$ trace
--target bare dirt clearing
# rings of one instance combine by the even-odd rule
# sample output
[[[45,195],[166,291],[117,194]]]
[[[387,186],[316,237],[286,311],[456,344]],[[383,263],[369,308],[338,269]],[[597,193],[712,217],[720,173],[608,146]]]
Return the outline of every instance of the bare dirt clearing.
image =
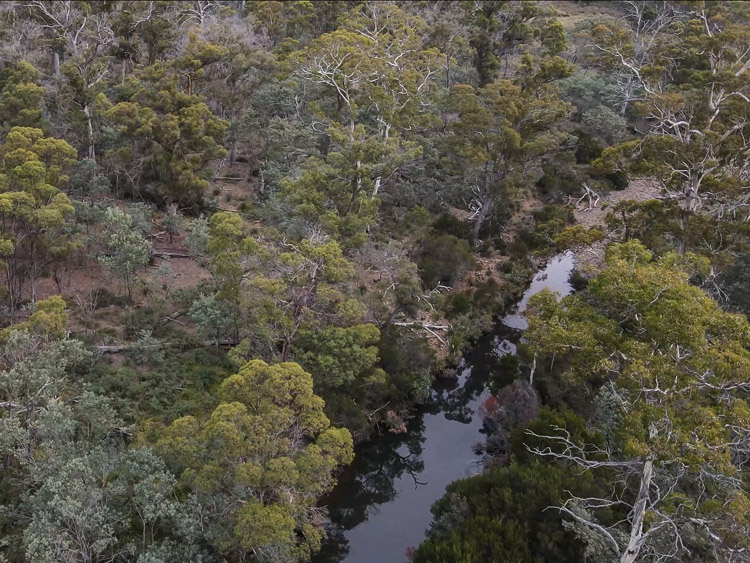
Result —
[[[649,178],[633,179],[626,189],[618,191],[612,191],[602,196],[596,207],[589,209],[587,199],[579,203],[574,213],[577,223],[586,227],[606,227],[606,216],[618,202],[631,201],[642,202],[661,198],[661,190],[657,181]],[[574,251],[574,261],[577,268],[584,271],[596,269],[602,264],[606,245],[613,240],[612,235],[608,233],[604,240],[598,242],[588,247],[580,248]]]

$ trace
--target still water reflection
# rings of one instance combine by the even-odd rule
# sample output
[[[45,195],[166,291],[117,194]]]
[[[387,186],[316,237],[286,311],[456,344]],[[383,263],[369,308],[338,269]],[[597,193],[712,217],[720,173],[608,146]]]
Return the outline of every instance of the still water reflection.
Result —
[[[375,563],[379,562],[398,563],[406,560],[406,550],[419,544],[423,539],[431,521],[430,506],[441,497],[450,482],[481,470],[471,446],[482,440],[480,419],[475,413],[487,394],[485,386],[489,374],[500,370],[499,358],[506,353],[514,353],[522,330],[527,327],[523,313],[531,296],[546,288],[566,296],[572,291],[568,279],[573,266],[572,254],[567,253],[553,259],[536,276],[517,305],[515,311],[499,320],[493,332],[483,337],[463,359],[455,378],[435,384],[429,403],[417,409],[407,426],[407,432],[399,435],[389,434],[375,438],[357,449],[355,460],[340,477],[338,485],[325,501],[329,509],[332,526],[316,563]]]

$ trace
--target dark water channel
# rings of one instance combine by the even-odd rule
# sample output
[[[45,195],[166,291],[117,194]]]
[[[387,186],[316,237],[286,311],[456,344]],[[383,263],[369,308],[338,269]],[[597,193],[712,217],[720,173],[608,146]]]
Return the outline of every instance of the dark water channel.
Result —
[[[439,381],[433,389],[430,401],[418,409],[408,423],[406,433],[379,436],[358,448],[354,462],[340,477],[338,485],[326,500],[333,526],[320,554],[315,559],[315,563],[400,563],[406,560],[406,548],[417,546],[424,538],[431,521],[430,506],[441,497],[450,482],[482,470],[471,446],[483,440],[482,422],[476,411],[488,394],[485,386],[488,376],[500,369],[499,360],[504,354],[514,353],[522,332],[527,326],[523,313],[529,298],[545,288],[566,296],[573,290],[567,281],[573,266],[573,256],[569,253],[554,258],[536,275],[512,313],[498,320],[492,332],[482,337],[475,347],[465,355],[454,378]]]

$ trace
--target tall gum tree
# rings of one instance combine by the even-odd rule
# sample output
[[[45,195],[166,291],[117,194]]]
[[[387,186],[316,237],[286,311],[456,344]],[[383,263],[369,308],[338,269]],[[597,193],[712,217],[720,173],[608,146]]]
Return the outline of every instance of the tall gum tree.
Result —
[[[747,218],[750,194],[750,52],[747,48],[750,37],[750,7],[745,3],[696,2],[674,6],[680,13],[663,26],[653,31],[654,39],[638,46],[621,40],[617,32],[607,29],[596,32],[610,39],[599,48],[610,54],[611,64],[619,63],[621,70],[635,86],[634,109],[644,121],[646,128],[643,137],[605,150],[594,166],[602,172],[630,168],[636,172],[652,175],[659,179],[668,197],[677,201],[680,207],[678,249],[684,252],[690,215],[700,211],[711,212],[720,218]],[[639,64],[627,53],[647,51],[648,57]]]
[[[52,33],[60,47],[54,47],[54,72],[56,76],[63,74],[72,105],[80,110],[85,120],[87,157],[92,160],[96,158],[94,118],[94,102],[109,71],[109,60],[107,49],[114,41],[114,34],[111,27],[113,17],[107,6],[94,3],[69,1],[51,2],[40,0],[33,0],[25,5],[31,16]],[[69,54],[70,59],[61,64],[60,59],[61,52]]]
[[[452,153],[460,165],[465,167],[464,174],[471,187],[471,219],[474,224],[474,233],[477,237],[496,206],[502,199],[530,185],[530,180],[539,170],[539,163],[542,157],[559,149],[568,136],[556,127],[570,111],[570,106],[559,98],[549,83],[570,73],[570,66],[559,58],[542,61],[537,69],[531,56],[527,55],[515,81],[503,80],[478,90],[468,85],[456,85],[451,88],[448,99],[448,110],[454,115],[448,126],[450,136],[447,140]]]
[[[441,55],[436,49],[427,47],[427,31],[420,17],[407,14],[394,4],[370,2],[357,7],[341,17],[341,26],[335,31],[318,37],[290,62],[293,66],[293,75],[302,81],[322,87],[333,95],[338,108],[326,118],[331,120],[330,137],[340,149],[333,150],[334,160],[338,154],[353,162],[353,170],[345,179],[352,186],[347,192],[355,194],[350,200],[360,200],[369,207],[378,205],[378,195],[385,181],[394,174],[405,160],[416,157],[419,147],[404,134],[411,129],[429,123],[430,97],[441,66]],[[335,207],[337,215],[348,214],[351,204],[343,203],[334,195],[325,197],[327,208]],[[314,169],[319,164],[313,160],[310,164]],[[324,185],[315,191],[325,193]],[[337,162],[326,162],[335,169]]]
[[[585,471],[601,472],[612,485],[611,495],[593,498],[570,497],[559,510],[601,537],[621,563],[647,559],[683,558],[697,551],[703,557],[726,561],[747,549],[748,507],[750,502],[743,488],[741,471],[745,466],[750,434],[750,410],[746,399],[750,386],[750,327],[745,316],[725,313],[702,290],[687,283],[691,273],[707,269],[706,259],[670,254],[656,262],[638,241],[608,247],[605,268],[591,283],[585,296],[570,296],[559,302],[547,291],[530,301],[528,339],[541,367],[545,366],[557,376],[571,382],[590,382],[598,392],[596,413],[588,423],[600,431],[600,441],[579,442],[562,426],[543,436],[528,430],[534,454],[566,462]]]
[[[334,469],[353,460],[352,438],[347,430],[333,428],[323,412],[324,401],[313,393],[312,377],[296,363],[280,363],[270,366],[259,359],[244,363],[237,374],[226,379],[218,389],[221,402],[207,418],[188,416],[174,421],[165,431],[157,446],[180,476],[180,480],[205,502],[211,536],[219,549],[242,560],[251,554],[257,558],[295,559],[308,557],[320,547],[323,520],[316,505],[317,498],[334,486]]]
[[[22,297],[26,279],[30,280],[32,301],[37,302],[36,282],[46,267],[73,249],[74,241],[69,233],[65,233],[65,226],[72,219],[74,210],[69,198],[61,189],[69,181],[65,171],[76,162],[77,152],[64,140],[45,137],[41,129],[25,127],[12,127],[0,149],[1,163],[0,169],[0,251],[6,272],[7,296],[11,312],[15,311]]]

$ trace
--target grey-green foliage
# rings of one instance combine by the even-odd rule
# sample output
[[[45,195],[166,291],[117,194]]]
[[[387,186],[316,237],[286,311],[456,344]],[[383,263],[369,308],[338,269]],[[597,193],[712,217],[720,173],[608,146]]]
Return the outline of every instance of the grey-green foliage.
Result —
[[[612,546],[603,536],[585,524],[576,520],[570,519],[571,520],[563,519],[561,523],[564,529],[574,533],[584,546],[584,555],[586,563],[609,563],[616,559]],[[571,511],[578,516],[589,521],[595,521],[593,515],[574,501],[568,504]],[[614,535],[618,542],[622,544],[627,543],[627,538],[622,534],[614,530]]]
[[[166,470],[163,460],[146,448],[130,450],[105,442],[56,463],[56,470],[38,483],[29,499],[21,508],[29,520],[23,536],[26,559],[31,562],[70,561],[97,561],[112,560],[117,553],[119,561],[205,561],[209,558],[196,547],[195,518],[186,505],[179,502],[175,495],[175,477]]]
[[[170,243],[173,242],[173,237],[181,232],[184,227],[184,218],[176,203],[173,203],[168,205],[162,222],[170,237]]]
[[[614,144],[620,141],[624,138],[627,128],[627,123],[626,119],[614,111],[604,106],[597,106],[585,112],[582,117],[582,123],[586,131],[610,144]]]
[[[165,301],[168,300],[173,290],[178,278],[178,273],[175,272],[169,262],[164,261],[153,271],[150,282],[151,286],[156,290],[162,290]]]
[[[151,364],[152,365],[160,365],[164,360],[164,352],[160,342],[157,338],[153,337],[151,330],[140,330],[138,339],[130,349],[128,354],[135,363],[139,365]]]
[[[265,132],[265,153],[268,158],[264,166],[263,174],[264,190],[272,192],[278,188],[280,182],[284,177],[296,175],[299,171],[300,166],[308,157],[321,155],[320,147],[322,135],[301,123],[296,121],[291,122],[274,116],[270,121]]]
[[[197,324],[201,332],[212,339],[217,341],[231,326],[231,318],[225,302],[218,299],[212,295],[202,295],[194,301],[189,310],[188,314]]]
[[[106,175],[96,161],[88,159],[83,159],[76,167],[76,172],[70,176],[70,183],[74,194],[84,197],[93,202],[99,197],[104,196],[109,194],[111,190],[111,185]]]
[[[617,86],[604,77],[591,74],[586,75],[580,74],[575,74],[560,81],[560,91],[562,98],[574,104],[581,115],[596,107],[603,106],[613,110],[618,110],[622,100],[622,96]]]
[[[138,561],[142,555],[145,561],[207,561],[206,556],[195,546],[200,539],[198,516],[192,504],[178,501],[175,492],[175,479],[164,466],[164,462],[147,448],[128,449],[123,436],[130,433],[106,399],[82,388],[75,380],[75,371],[87,367],[90,355],[79,342],[69,340],[44,342],[24,332],[11,332],[0,354],[0,457],[3,461],[3,470],[0,474],[0,515],[13,515],[10,521],[0,517],[0,534],[6,541],[0,545],[0,559],[45,563],[55,561]]]
[[[187,247],[191,254],[195,256],[204,256],[206,253],[206,249],[210,236],[210,232],[208,220],[204,215],[195,219],[188,225],[187,234],[185,241]]]
[[[148,263],[150,252],[152,246],[135,227],[132,216],[115,207],[111,207],[106,210],[104,217],[104,230],[102,234],[102,241],[105,247],[106,254],[99,257],[99,261],[109,273],[118,277],[125,282],[129,295],[132,295],[132,284],[137,270],[144,267]]]
[[[130,203],[128,206],[128,214],[130,215],[133,227],[139,231],[142,235],[148,233],[151,229],[153,213],[153,207],[144,203]]]
[[[40,347],[36,339],[26,331],[12,331],[3,347],[3,359],[8,363],[7,368],[0,371],[0,401],[3,409],[0,413],[0,425],[5,424],[10,420],[17,418],[24,422],[37,418],[38,411],[57,398],[62,392],[62,384],[66,378],[68,368],[82,365],[90,355],[79,342],[70,340],[58,341]],[[4,434],[0,427],[0,435]]]

